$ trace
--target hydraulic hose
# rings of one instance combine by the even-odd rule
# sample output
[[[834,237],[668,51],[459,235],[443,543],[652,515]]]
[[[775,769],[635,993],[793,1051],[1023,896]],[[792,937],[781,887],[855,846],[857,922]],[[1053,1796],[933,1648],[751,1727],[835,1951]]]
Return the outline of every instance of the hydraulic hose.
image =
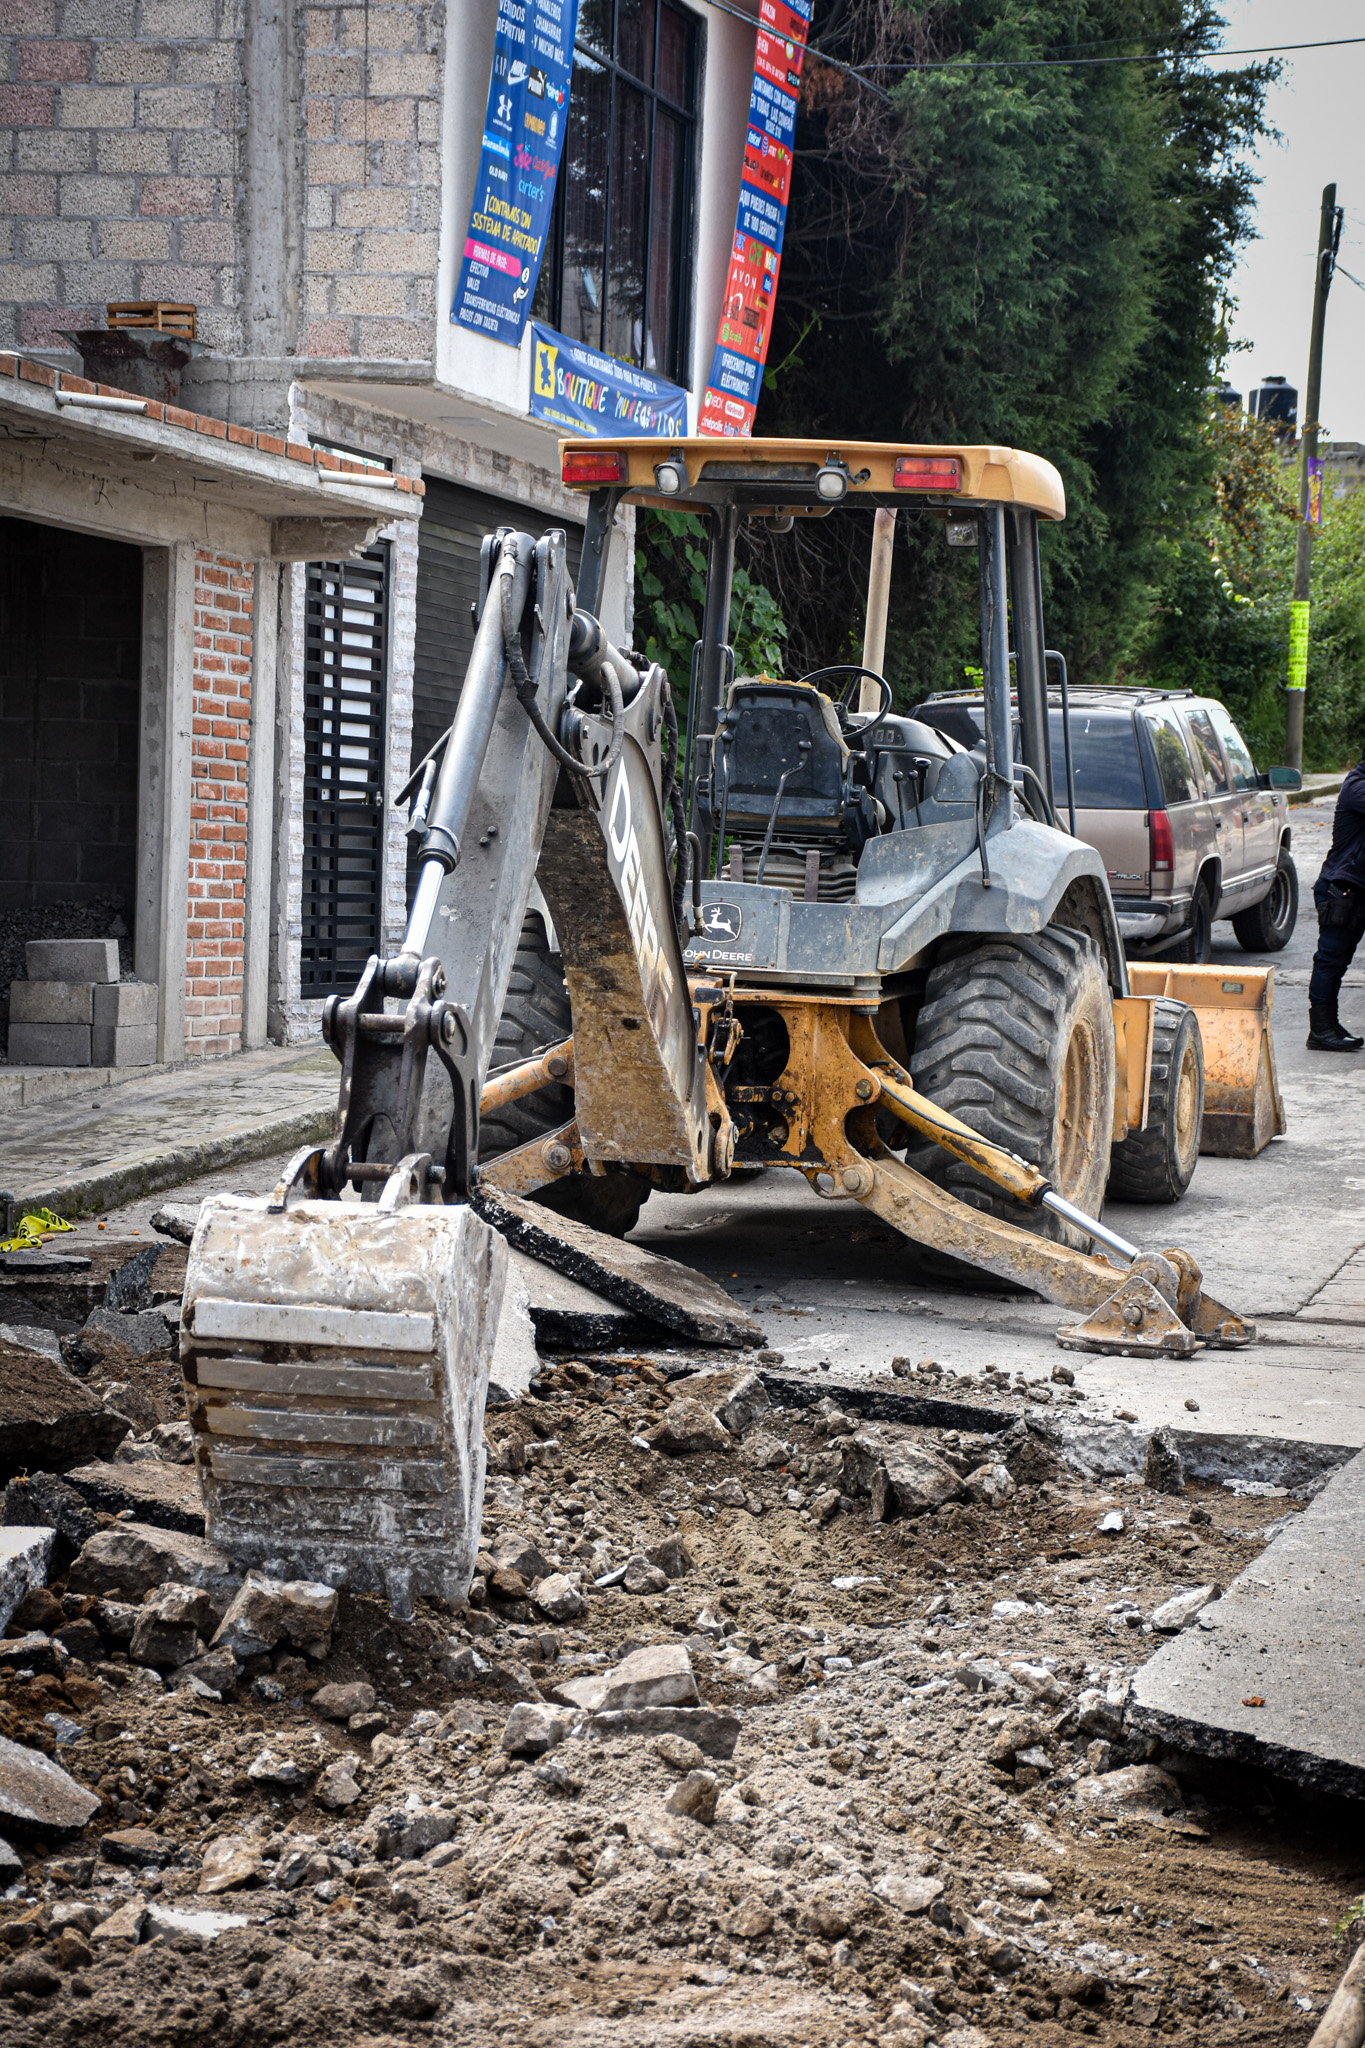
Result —
[[[604,681],[611,706],[612,736],[606,761],[591,767],[572,755],[549,729],[536,700],[536,683],[528,673],[521,649],[512,579],[516,565],[515,536],[510,535],[504,542],[497,570],[500,586],[500,607],[505,656],[517,699],[544,745],[562,766],[591,780],[606,779],[619,759],[624,733],[624,702],[619,678],[611,661],[603,660],[599,665],[599,680]]]

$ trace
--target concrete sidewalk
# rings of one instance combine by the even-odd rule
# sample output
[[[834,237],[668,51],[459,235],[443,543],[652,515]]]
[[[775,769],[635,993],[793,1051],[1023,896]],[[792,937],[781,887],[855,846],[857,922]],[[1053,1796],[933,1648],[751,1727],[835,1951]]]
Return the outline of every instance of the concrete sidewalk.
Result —
[[[68,1072],[62,1094],[0,1114],[0,1226],[7,1236],[23,1211],[47,1205],[68,1219],[103,1211],[329,1135],[334,1125],[338,1076],[336,1058],[321,1044],[263,1050],[182,1067],[132,1070],[108,1085],[101,1075]]]

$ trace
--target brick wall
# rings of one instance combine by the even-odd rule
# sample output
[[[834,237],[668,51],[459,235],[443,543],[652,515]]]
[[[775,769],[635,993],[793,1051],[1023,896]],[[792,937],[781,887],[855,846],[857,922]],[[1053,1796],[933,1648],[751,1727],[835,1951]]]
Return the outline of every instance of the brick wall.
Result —
[[[196,552],[192,760],[185,1013],[185,1055],[195,1059],[241,1050],[253,587],[253,566],[202,550]]]
[[[306,15],[304,63],[307,199],[302,352],[308,357],[430,359],[433,355],[440,185],[440,61],[442,9],[438,6],[374,4],[311,8]]]
[[[102,325],[108,301],[154,299],[193,303],[199,308],[199,340],[230,350],[240,346],[234,214],[241,113],[236,0],[0,0],[0,341],[38,348],[66,348],[60,329]]]

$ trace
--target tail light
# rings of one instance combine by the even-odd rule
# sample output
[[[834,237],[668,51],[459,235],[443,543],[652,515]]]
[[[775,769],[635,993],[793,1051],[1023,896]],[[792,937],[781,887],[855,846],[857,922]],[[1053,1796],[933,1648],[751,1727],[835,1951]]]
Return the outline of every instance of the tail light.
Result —
[[[897,489],[933,491],[958,491],[961,486],[961,465],[956,458],[902,455],[896,461],[893,476],[893,487]]]
[[[628,480],[628,464],[626,455],[620,451],[590,449],[565,451],[562,463],[562,481],[567,485],[598,484],[625,484]]]
[[[1153,873],[1161,872],[1171,873],[1174,866],[1174,851],[1172,830],[1168,812],[1161,809],[1150,811],[1150,865]]]

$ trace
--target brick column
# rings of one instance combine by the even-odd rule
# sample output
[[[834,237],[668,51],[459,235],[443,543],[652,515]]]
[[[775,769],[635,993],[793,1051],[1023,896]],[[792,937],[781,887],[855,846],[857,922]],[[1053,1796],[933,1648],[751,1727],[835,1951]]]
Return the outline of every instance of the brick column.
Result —
[[[195,560],[194,650],[187,937],[185,968],[185,1057],[196,1058],[238,1052],[242,1046],[245,903],[254,582],[253,565],[198,549]]]

